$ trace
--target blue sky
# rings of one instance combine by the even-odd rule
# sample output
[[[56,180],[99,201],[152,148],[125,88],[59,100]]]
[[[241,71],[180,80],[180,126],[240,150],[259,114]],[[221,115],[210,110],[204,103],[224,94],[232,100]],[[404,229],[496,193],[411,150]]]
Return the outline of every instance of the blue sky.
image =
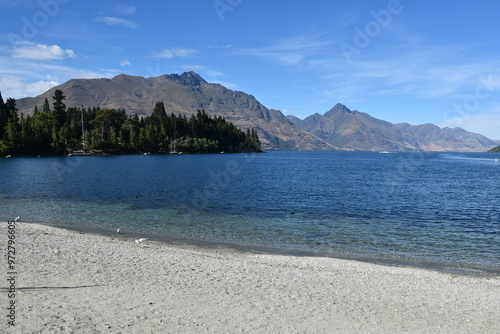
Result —
[[[413,124],[433,123],[440,126],[459,127],[483,134],[493,139],[500,139],[500,19],[500,1],[417,1],[413,0],[333,1],[196,0],[192,1],[24,0],[0,0],[0,90],[4,98],[35,96],[72,78],[110,78],[121,73],[148,77],[194,70],[209,81],[251,94],[266,106],[303,118],[314,113],[324,113],[338,103],[393,123],[406,122]]]

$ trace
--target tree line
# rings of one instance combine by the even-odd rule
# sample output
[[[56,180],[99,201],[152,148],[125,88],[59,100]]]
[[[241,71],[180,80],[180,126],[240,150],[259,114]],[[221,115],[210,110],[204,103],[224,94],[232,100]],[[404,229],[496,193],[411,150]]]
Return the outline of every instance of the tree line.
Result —
[[[4,102],[0,93],[0,155],[64,155],[78,150],[100,154],[174,153],[178,152],[193,153],[213,153],[260,152],[260,142],[255,129],[242,131],[220,116],[211,117],[203,110],[199,110],[190,117],[172,114],[168,116],[163,102],[157,102],[151,115],[140,118],[137,114],[129,117],[123,109],[102,109],[98,107],[76,107],[66,108],[64,101],[65,97],[61,90],[56,90],[53,96],[52,108],[46,98],[40,109],[36,105],[32,116],[18,115],[15,99],[9,98]]]

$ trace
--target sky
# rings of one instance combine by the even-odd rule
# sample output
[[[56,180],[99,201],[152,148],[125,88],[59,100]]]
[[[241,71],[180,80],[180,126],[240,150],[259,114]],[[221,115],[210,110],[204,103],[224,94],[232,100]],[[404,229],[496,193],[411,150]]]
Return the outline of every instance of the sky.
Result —
[[[121,73],[147,77],[195,71],[208,81],[253,95],[267,107],[303,118],[315,113],[323,114],[338,103],[389,122],[417,124],[432,123],[442,127],[459,127],[499,140],[500,133],[500,2],[491,0],[465,1],[396,0],[348,1],[314,0],[310,1],[256,0],[115,1],[101,0],[0,0],[0,91],[4,99],[36,96],[55,86],[76,78],[111,78]]]

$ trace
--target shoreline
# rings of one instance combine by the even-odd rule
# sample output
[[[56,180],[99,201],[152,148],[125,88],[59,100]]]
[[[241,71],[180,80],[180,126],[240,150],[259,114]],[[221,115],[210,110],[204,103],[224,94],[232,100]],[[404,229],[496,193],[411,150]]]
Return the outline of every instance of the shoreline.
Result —
[[[366,253],[355,253],[347,251],[343,252],[332,252],[296,249],[244,244],[239,244],[227,242],[176,237],[160,236],[153,234],[129,232],[122,233],[118,235],[109,229],[84,226],[78,226],[58,224],[40,224],[68,230],[94,234],[111,237],[117,237],[130,238],[134,235],[140,235],[155,241],[169,245],[182,245],[202,248],[205,249],[219,248],[241,252],[249,252],[259,254],[305,257],[311,257],[328,258],[361,262],[386,266],[397,267],[405,267],[419,269],[430,270],[450,274],[471,276],[478,277],[500,277],[500,266],[492,266],[462,262],[449,262],[429,261],[412,258],[397,257],[389,254],[378,254],[374,255]]]
[[[128,236],[116,237],[76,231],[43,225],[17,222],[16,227],[17,267],[16,298],[17,306],[16,331],[35,333],[55,332],[94,333],[194,333],[276,333],[293,332],[316,333],[387,333],[400,332],[423,333],[492,333],[500,328],[500,277],[479,277],[456,275],[410,267],[399,267],[325,257],[293,256],[238,251],[233,249],[200,247],[183,244],[169,244],[147,240],[141,248]],[[8,287],[3,282],[0,299],[1,307],[6,313]],[[0,328],[7,326],[5,316]],[[7,223],[1,224],[7,232]]]

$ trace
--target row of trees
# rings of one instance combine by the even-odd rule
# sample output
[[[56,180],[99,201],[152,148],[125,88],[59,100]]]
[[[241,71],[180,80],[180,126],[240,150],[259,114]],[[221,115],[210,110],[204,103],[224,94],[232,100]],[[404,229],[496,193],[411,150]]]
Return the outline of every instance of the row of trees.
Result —
[[[18,117],[15,99],[9,98],[4,102],[0,94],[0,155],[53,155],[66,154],[76,150],[84,150],[88,152],[118,154],[131,154],[147,152],[158,153],[184,152],[188,153],[245,152],[260,152],[260,143],[255,129],[242,131],[221,117],[209,117],[203,109],[189,117],[171,114],[167,115],[163,101],[155,105],[152,115],[147,117],[128,116],[124,110],[94,108],[67,108],[63,102],[65,98],[61,90],[56,90],[53,97],[52,110],[46,98],[41,110],[36,106],[32,115]]]

